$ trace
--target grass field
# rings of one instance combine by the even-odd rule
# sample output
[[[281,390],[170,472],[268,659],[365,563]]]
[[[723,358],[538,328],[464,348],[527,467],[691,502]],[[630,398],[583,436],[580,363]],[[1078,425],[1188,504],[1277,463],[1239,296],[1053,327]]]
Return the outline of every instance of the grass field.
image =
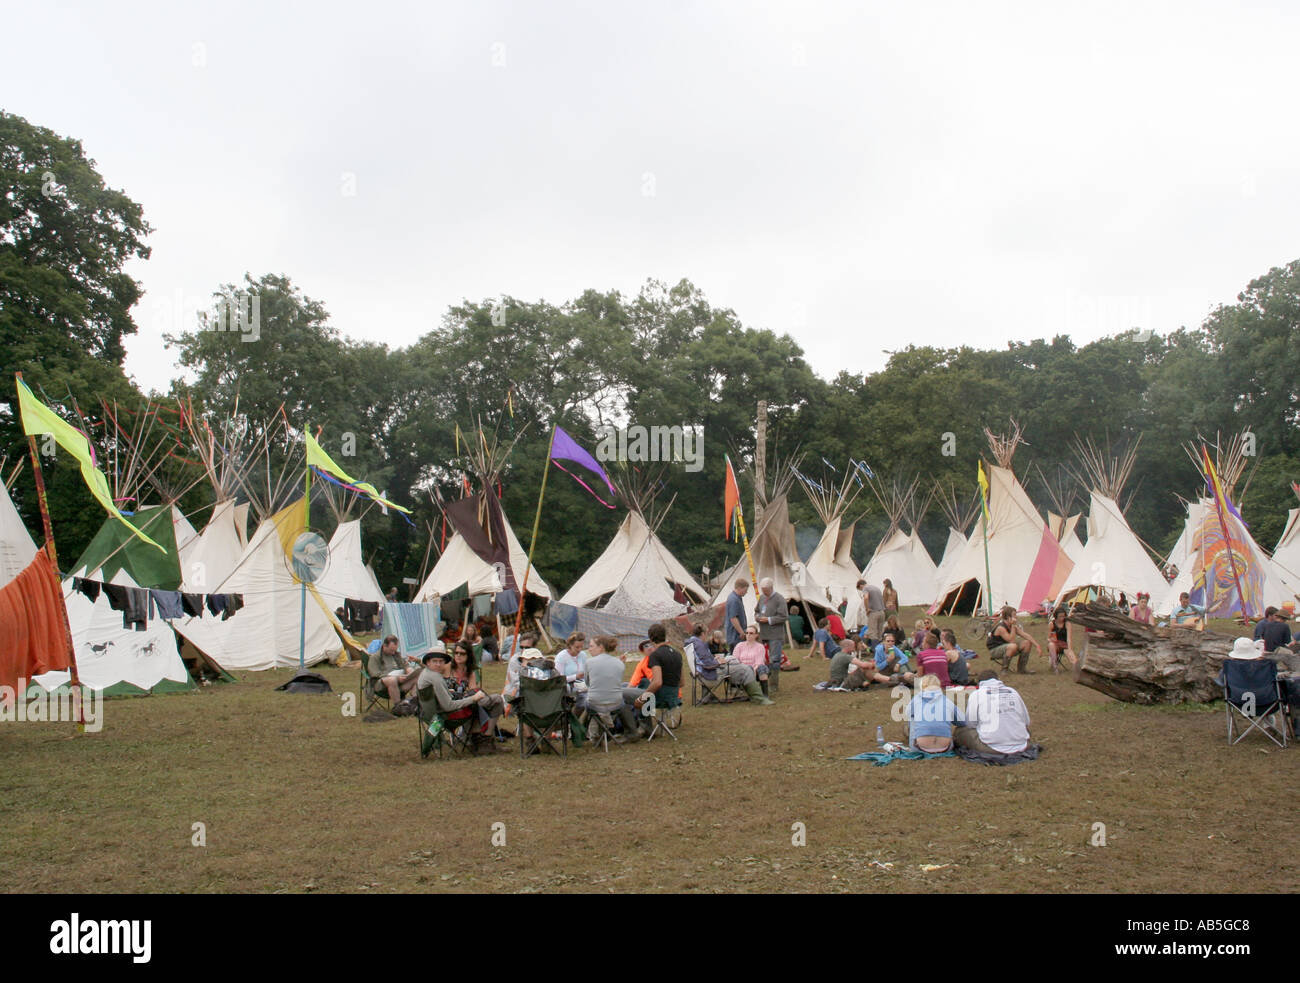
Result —
[[[374,723],[342,715],[340,693],[357,688],[357,671],[323,667],[337,694],[311,697],[274,692],[289,672],[243,673],[239,681],[193,694],[108,701],[100,733],[79,735],[71,724],[0,725],[0,884],[9,892],[815,891],[1130,892],[1258,891],[1300,883],[1293,842],[1300,749],[1279,750],[1257,737],[1227,748],[1222,707],[1144,708],[1118,704],[1047,670],[1046,658],[1034,658],[1029,677],[1005,676],[1026,698],[1044,754],[1038,761],[997,769],[946,758],[876,767],[844,758],[872,748],[878,723],[889,739],[903,740],[903,725],[890,720],[890,693],[814,693],[828,666],[799,654],[799,673],[783,674],[777,707],[743,704],[686,709],[677,740],[522,758],[516,752],[441,761],[419,759],[413,719]],[[505,671],[497,664],[486,669],[488,689],[499,690]],[[504,823],[505,845],[492,845],[493,823]],[[793,845],[795,823],[805,824],[806,846]],[[1274,869],[1271,883],[1242,874]],[[207,845],[192,845],[201,822]],[[1042,643],[1043,625],[1029,626]]]

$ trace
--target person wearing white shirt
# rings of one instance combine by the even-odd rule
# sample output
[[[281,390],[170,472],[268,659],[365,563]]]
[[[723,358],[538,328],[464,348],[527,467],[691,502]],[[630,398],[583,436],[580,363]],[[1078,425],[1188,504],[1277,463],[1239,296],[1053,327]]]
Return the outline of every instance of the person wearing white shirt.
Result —
[[[566,639],[566,647],[556,656],[555,661],[556,670],[565,676],[570,685],[580,681],[585,682],[588,657],[583,648],[586,637],[582,632],[575,632]]]
[[[978,690],[970,696],[965,707],[966,725],[955,729],[954,742],[960,747],[985,753],[1012,754],[1026,750],[1030,742],[1030,717],[1024,701],[1016,690],[1002,683],[996,672],[987,670],[979,675]]]

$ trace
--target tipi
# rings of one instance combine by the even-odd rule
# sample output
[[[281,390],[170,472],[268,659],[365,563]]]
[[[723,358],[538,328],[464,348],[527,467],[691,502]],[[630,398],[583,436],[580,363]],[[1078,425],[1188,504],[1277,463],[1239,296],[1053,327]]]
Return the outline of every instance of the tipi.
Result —
[[[989,517],[975,523],[966,545],[946,575],[930,613],[985,610],[990,599],[994,610],[1006,603],[1020,610],[1035,610],[1044,600],[1057,597],[1073,566],[1010,468],[1016,448],[1021,441],[1020,427],[1013,422],[1013,434],[1004,438],[985,430],[996,465],[987,468]],[[988,547],[986,572],[985,543]]]
[[[1067,601],[1080,591],[1092,588],[1103,589],[1116,596],[1122,591],[1131,602],[1140,591],[1158,598],[1166,588],[1165,579],[1125,519],[1123,511],[1118,503],[1135,461],[1140,438],[1121,455],[1104,454],[1090,438],[1086,442],[1075,441],[1081,468],[1081,476],[1090,489],[1091,500],[1087,524],[1088,537],[1057,599]]]
[[[1273,563],[1292,584],[1300,584],[1300,508],[1289,509],[1286,527],[1275,548],[1273,555]],[[1300,499],[1300,483],[1294,483],[1291,489]]]
[[[926,604],[933,600],[937,569],[919,536],[918,529],[931,499],[928,494],[918,509],[915,499],[920,481],[919,475],[906,485],[896,479],[887,485],[878,480],[871,480],[872,488],[890,520],[889,528],[860,577],[878,588],[887,578],[897,592],[900,606]],[[910,533],[903,533],[902,522],[906,517],[911,527]]]
[[[943,513],[949,524],[948,536],[943,555],[936,571],[935,584],[936,591],[948,582],[946,578],[966,545],[967,539],[966,531],[974,520],[980,508],[978,494],[963,505],[954,485],[950,483],[946,491],[938,493],[936,498]]]
[[[824,473],[821,483],[795,470],[795,474],[824,525],[824,531],[806,563],[807,577],[824,588],[830,606],[836,608],[847,601],[846,618],[852,619],[852,613],[859,601],[856,583],[861,577],[852,556],[852,545],[857,519],[846,523],[844,517],[863,488],[863,480],[854,463],[849,463],[838,482]],[[857,627],[846,622],[846,629]]]
[[[1194,502],[1189,502],[1187,521],[1168,561],[1179,571],[1155,610],[1162,615],[1177,606],[1181,592],[1189,593],[1193,605],[1205,607],[1208,617],[1227,618],[1238,616],[1260,617],[1266,607],[1295,600],[1296,589],[1255,541],[1240,518],[1229,509],[1220,509],[1214,496],[1204,495]],[[1213,448],[1214,466],[1229,502],[1234,500],[1235,486],[1247,466],[1244,433],[1233,436],[1224,448],[1217,439]],[[1201,445],[1187,444],[1185,451],[1206,480]]]

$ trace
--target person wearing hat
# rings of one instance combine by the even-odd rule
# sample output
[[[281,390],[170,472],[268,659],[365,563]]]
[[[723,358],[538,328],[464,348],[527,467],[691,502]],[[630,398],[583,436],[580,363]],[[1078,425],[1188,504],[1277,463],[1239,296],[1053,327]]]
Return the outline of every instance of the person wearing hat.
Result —
[[[444,642],[436,641],[433,646],[422,658],[424,666],[417,680],[417,690],[423,719],[430,720],[436,712],[446,715],[448,720],[454,722],[468,718],[476,707],[490,712],[494,699],[482,690],[477,690],[462,699],[453,699],[446,680],[451,664]],[[496,716],[502,711],[497,706]]]
[[[1153,612],[1150,606],[1150,593],[1139,591],[1136,596],[1136,601],[1129,613],[1129,617],[1134,620],[1147,625],[1151,625],[1153,621]]]

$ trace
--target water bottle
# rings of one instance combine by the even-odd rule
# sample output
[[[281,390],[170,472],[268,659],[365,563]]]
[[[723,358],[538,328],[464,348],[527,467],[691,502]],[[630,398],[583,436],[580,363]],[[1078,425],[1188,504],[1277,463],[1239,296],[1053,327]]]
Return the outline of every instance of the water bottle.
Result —
[[[879,748],[885,744],[883,733],[883,726],[878,724],[876,732],[876,742]]]

